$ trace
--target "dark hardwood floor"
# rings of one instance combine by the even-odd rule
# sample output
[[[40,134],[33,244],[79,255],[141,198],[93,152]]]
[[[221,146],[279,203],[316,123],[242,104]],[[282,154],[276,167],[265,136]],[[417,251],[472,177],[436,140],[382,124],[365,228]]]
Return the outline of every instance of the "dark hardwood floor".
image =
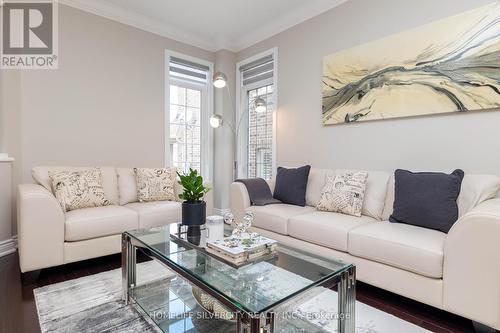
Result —
[[[47,285],[118,268],[120,267],[120,255],[114,255],[43,270],[37,282],[30,285],[22,285],[20,278],[17,253],[0,258],[0,333],[21,333],[26,332],[30,333],[40,332],[33,292],[36,288]],[[358,282],[357,299],[362,302],[434,332],[448,332],[470,333],[474,332],[472,322],[464,318],[436,309],[369,285]],[[141,257],[141,261],[146,259]]]

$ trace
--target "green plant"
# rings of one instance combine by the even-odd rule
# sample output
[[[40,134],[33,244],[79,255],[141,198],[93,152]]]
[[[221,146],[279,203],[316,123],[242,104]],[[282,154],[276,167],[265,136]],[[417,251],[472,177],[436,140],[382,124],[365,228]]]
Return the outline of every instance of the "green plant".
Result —
[[[205,194],[210,191],[210,188],[204,186],[202,176],[198,174],[197,170],[194,170],[190,168],[189,173],[180,174],[178,171],[177,174],[180,179],[179,184],[183,186],[184,190],[183,193],[179,194],[179,198],[189,203],[196,203],[202,201]]]

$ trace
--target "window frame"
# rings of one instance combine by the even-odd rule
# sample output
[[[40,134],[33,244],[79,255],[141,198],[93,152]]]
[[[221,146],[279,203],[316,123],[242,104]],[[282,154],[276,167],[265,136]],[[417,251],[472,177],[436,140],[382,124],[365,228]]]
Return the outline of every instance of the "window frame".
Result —
[[[272,151],[272,178],[275,177],[277,165],[276,159],[277,153],[277,113],[279,108],[278,101],[278,48],[276,47],[255,55],[241,61],[236,64],[236,103],[237,107],[236,114],[237,119],[241,119],[241,124],[240,133],[237,144],[238,149],[237,158],[238,164],[237,177],[248,177],[248,132],[249,128],[247,107],[248,103],[248,91],[271,84],[273,85],[273,102],[274,108],[272,112],[272,143],[271,147]],[[259,81],[243,87],[242,74],[239,67],[273,54],[273,77],[271,78]]]
[[[212,79],[214,64],[211,62],[169,50],[165,50],[165,81],[164,91],[165,95],[164,106],[164,143],[163,147],[164,165],[168,167],[172,166],[170,146],[170,86],[174,85],[190,89],[201,90],[201,112],[200,121],[201,153],[200,170],[204,180],[209,182],[213,181],[213,136],[213,130],[209,125],[209,120],[214,112],[214,103]],[[207,66],[209,70],[207,73],[207,82],[204,84],[171,76],[169,67],[171,57],[181,58],[196,63]]]

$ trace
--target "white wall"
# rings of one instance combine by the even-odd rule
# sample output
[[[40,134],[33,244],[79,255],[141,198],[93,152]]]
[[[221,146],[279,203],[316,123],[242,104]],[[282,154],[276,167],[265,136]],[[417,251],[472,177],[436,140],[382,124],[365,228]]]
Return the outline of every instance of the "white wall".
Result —
[[[162,166],[164,159],[164,50],[168,49],[211,61],[215,59],[213,53],[165,38],[66,6],[59,6],[59,69],[51,71],[24,71],[21,75],[23,182],[31,181],[30,169],[36,165],[44,165],[147,166]]]
[[[16,233],[15,219],[16,211],[15,199],[17,186],[20,182],[22,175],[22,165],[21,142],[22,142],[20,89],[21,85],[20,78],[20,71],[10,70],[0,70],[0,134],[1,148],[0,152],[8,153],[10,157],[15,157],[15,162],[1,162],[0,186],[3,188],[0,191],[1,200],[0,209],[0,241],[10,239],[11,235]]]
[[[392,170],[399,168],[434,170],[449,170],[462,167],[467,172],[500,174],[500,154],[498,148],[500,144],[500,112],[496,111],[368,122],[323,127],[321,117],[321,92],[322,58],[329,54],[403,31],[492,2],[492,0],[426,0],[412,1],[390,0],[350,0],[342,5],[242,51],[238,53],[238,61],[276,46],[279,50],[279,109],[277,113],[278,132],[277,137],[277,165],[294,165],[311,164],[316,167],[358,168],[372,170]]]
[[[0,245],[2,241],[10,239],[12,235],[12,193],[13,193],[11,185],[12,183],[12,166],[11,162],[0,160]],[[2,251],[0,249],[0,256]]]

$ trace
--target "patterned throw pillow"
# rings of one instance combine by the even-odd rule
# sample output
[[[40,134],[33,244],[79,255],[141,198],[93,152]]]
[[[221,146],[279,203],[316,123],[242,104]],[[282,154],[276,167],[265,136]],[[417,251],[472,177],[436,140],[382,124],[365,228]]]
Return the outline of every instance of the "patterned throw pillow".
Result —
[[[326,182],[322,192],[321,199],[317,206],[318,210],[325,211],[336,212],[361,217],[362,208],[366,186],[367,172],[351,172],[349,173],[334,175],[327,175]]]
[[[174,183],[176,178],[175,169],[171,168],[154,168],[150,169],[146,168],[135,168],[134,170],[136,175],[137,195],[139,202],[162,201],[175,201]]]
[[[101,177],[101,171],[98,167],[86,170],[78,171],[49,171],[49,177],[51,181],[54,193],[57,199],[61,205],[64,211],[68,211],[85,208],[98,207],[110,205],[110,201],[106,197],[103,189]]]

